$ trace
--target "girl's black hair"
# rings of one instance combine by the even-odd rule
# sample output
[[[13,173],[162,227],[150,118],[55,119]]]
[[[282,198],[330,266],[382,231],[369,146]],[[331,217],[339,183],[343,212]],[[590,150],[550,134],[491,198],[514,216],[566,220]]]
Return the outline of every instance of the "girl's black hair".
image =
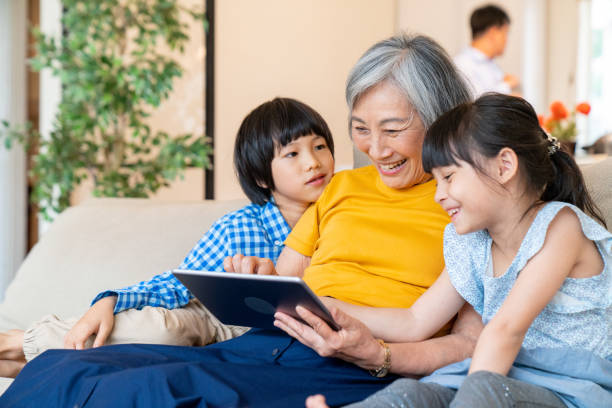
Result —
[[[324,138],[333,157],[334,151],[333,138],[326,122],[315,110],[303,103],[291,98],[276,98],[260,105],[248,114],[243,120],[237,134],[234,150],[234,165],[242,190],[252,202],[261,206],[270,200],[272,192],[275,188],[271,167],[271,163],[277,150],[300,137],[315,134]]]
[[[524,175],[528,188],[537,193],[541,201],[560,201],[572,204],[589,214],[605,226],[605,221],[586,189],[582,173],[571,155],[562,149],[555,150],[546,133],[540,126],[537,116],[532,106],[522,98],[493,93],[489,93],[482,96],[473,102],[462,104],[440,116],[430,127],[425,138],[422,152],[423,166],[426,172],[430,172],[433,168],[451,165],[458,165],[458,161],[465,161],[483,174],[484,170],[478,161],[478,157],[493,158],[505,147],[512,149],[518,157],[520,173]]]

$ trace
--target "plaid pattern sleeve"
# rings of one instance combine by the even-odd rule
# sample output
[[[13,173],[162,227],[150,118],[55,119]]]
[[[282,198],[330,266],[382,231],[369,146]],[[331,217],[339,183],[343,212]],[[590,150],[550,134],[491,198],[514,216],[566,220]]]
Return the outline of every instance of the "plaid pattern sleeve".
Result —
[[[154,276],[150,281],[144,281],[134,285],[121,289],[102,292],[92,301],[92,304],[105,297],[110,296],[117,296],[117,301],[114,311],[115,314],[127,309],[141,309],[146,306],[163,307],[168,309],[172,309],[185,306],[189,301],[193,297],[189,291],[170,271]]]
[[[221,217],[196,244],[180,265],[179,269],[223,271],[223,260],[228,256],[239,254],[269,258],[275,263],[283,247],[284,240],[291,230],[274,203],[268,203],[263,206],[252,204]],[[172,309],[184,306],[194,297],[189,291],[169,270],[149,280],[121,289],[102,292],[93,300],[92,304],[107,296],[118,296],[114,312],[118,313],[129,308],[141,309],[146,306],[162,307]]]

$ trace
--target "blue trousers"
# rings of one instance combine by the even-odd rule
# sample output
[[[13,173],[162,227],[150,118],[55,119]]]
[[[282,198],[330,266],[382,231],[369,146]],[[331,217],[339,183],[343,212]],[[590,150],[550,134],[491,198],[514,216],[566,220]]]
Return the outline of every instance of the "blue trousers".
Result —
[[[338,359],[320,357],[314,351],[279,331],[254,329],[243,336],[224,342],[200,348],[171,346],[130,344],[108,346],[80,351],[66,350],[49,350],[27,364],[6,392],[0,398],[0,407],[244,407],[303,407],[306,396],[323,392],[331,406],[338,406],[361,400],[384,387],[398,377],[390,376],[380,379],[370,376],[367,371]]]

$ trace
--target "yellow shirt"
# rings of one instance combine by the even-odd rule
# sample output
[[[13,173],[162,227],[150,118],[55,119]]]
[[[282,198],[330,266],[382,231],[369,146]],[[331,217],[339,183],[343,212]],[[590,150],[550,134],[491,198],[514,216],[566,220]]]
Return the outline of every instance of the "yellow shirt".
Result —
[[[434,180],[403,190],[392,189],[384,184],[373,166],[340,172],[334,176],[319,200],[305,212],[286,240],[285,244],[303,255],[311,257],[311,264],[305,271],[303,279],[317,295],[332,297],[355,304],[378,307],[409,307],[436,279],[444,267],[442,247],[444,226],[449,223],[449,217],[434,200],[435,184]]]

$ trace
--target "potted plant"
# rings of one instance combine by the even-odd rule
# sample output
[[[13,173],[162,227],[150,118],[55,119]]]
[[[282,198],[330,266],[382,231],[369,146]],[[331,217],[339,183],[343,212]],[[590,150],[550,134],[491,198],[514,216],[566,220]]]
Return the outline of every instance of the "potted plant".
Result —
[[[577,133],[576,122],[576,112],[586,115],[590,113],[591,107],[587,102],[583,102],[576,105],[570,113],[561,101],[553,101],[550,106],[550,115],[547,119],[542,115],[538,115],[542,127],[552,136],[559,140],[563,148],[571,154],[574,154]]]
[[[98,196],[123,197],[146,197],[174,179],[190,166],[204,167],[209,165],[210,146],[204,137],[191,134],[171,135],[162,131],[153,132],[147,124],[147,118],[170,94],[174,79],[181,76],[183,69],[169,56],[159,50],[165,48],[182,52],[187,39],[185,17],[189,16],[204,21],[204,14],[181,7],[176,0],[100,0],[96,1],[62,0],[65,11],[62,18],[64,34],[60,39],[54,39],[34,29],[37,55],[29,62],[35,71],[47,68],[62,81],[62,97],[52,131],[43,137],[28,125],[13,127],[4,120],[2,136],[8,149],[17,141],[32,152],[31,176],[34,182],[31,197],[44,217],[49,218],[69,206],[71,191],[87,178],[93,180],[93,195]]]

